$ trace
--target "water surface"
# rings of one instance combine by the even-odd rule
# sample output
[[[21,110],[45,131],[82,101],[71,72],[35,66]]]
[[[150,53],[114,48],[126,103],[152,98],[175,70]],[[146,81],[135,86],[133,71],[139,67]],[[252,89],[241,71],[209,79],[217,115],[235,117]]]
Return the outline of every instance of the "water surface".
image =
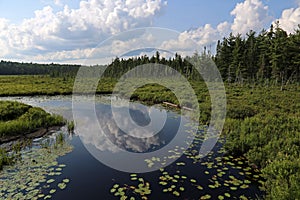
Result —
[[[149,111],[158,121],[163,118],[166,112],[167,119],[165,124],[160,132],[149,139],[128,136],[124,131],[120,130],[112,118],[109,96],[98,96],[96,102],[96,115],[100,125],[105,131],[110,143],[104,142],[97,132],[92,128],[93,124],[89,124],[87,119],[83,117],[82,122],[86,123],[86,130],[92,132],[82,136],[75,135],[70,138],[69,143],[73,146],[73,150],[65,155],[58,157],[57,162],[65,165],[59,177],[53,185],[57,184],[65,178],[71,180],[63,190],[58,189],[51,195],[53,199],[120,199],[122,195],[136,199],[210,199],[238,199],[243,198],[254,199],[264,195],[259,189],[260,174],[252,170],[242,158],[235,159],[230,156],[226,156],[223,147],[224,139],[220,140],[209,155],[199,160],[198,152],[204,136],[202,131],[193,132],[194,128],[190,126],[191,122],[187,118],[183,119],[186,134],[190,134],[190,138],[197,136],[188,149],[178,145],[168,149],[167,154],[154,157],[145,157],[144,164],[147,168],[159,167],[173,158],[177,161],[162,169],[151,172],[136,174],[118,171],[98,161],[89,151],[93,151],[103,156],[111,156],[111,162],[120,165],[133,165],[136,161],[118,158],[119,148],[134,153],[151,153],[168,146],[174,138],[182,118],[175,112],[166,110],[161,107],[151,107],[136,103],[131,105],[130,115],[137,124],[146,127],[149,123]],[[47,97],[23,97],[1,98],[20,101],[28,104],[41,107],[49,112],[64,116],[67,120],[72,120],[72,96]],[[142,193],[138,190],[140,184],[148,192]],[[177,142],[186,146],[189,141],[183,141],[179,138]],[[49,188],[40,187],[43,192],[49,192]],[[119,115],[122,117],[122,106]],[[65,128],[60,131],[66,132]],[[82,109],[84,114],[84,105]],[[81,141],[85,141],[86,145]]]

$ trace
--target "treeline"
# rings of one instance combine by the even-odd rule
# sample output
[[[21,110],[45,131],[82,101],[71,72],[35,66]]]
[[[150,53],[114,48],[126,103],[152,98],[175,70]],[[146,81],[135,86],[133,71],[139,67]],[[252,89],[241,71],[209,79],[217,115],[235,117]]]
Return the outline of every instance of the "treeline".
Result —
[[[159,64],[166,65],[179,72],[188,78],[192,79],[196,79],[200,77],[199,76],[188,59],[188,57],[184,58],[180,55],[176,53],[174,57],[166,59],[167,58],[161,57],[160,52],[156,52],[154,56],[148,57],[147,55],[125,59],[123,58],[118,58],[118,57],[113,60],[111,64],[109,64],[105,72],[104,73],[104,77],[119,78],[124,74],[130,70],[138,66],[151,63],[155,63]],[[196,52],[194,56],[199,56]]]
[[[268,31],[263,30],[258,34],[251,30],[244,38],[239,34],[235,35],[231,34],[227,38],[223,38],[223,41],[218,41],[217,47],[215,56],[205,49],[200,54],[196,53],[190,57],[183,57],[177,54],[172,58],[167,59],[160,56],[159,51],[151,57],[146,56],[137,57],[126,59],[115,58],[104,73],[106,77],[118,78],[131,69],[139,65],[151,63],[157,63],[167,65],[183,74],[186,77],[192,80],[199,80],[199,75],[193,66],[193,61],[197,60],[201,70],[208,70],[211,65],[210,61],[213,60],[218,68],[224,81],[230,83],[247,83],[280,84],[283,86],[287,84],[300,81],[300,27],[292,34],[287,34],[280,26],[277,22],[274,27],[273,24]]]
[[[125,73],[137,66],[150,63],[157,63],[169,66],[182,74],[190,80],[197,80],[201,79],[195,67],[193,61],[197,60],[197,65],[200,65],[200,69],[205,72],[211,70],[212,59],[217,66],[222,76],[223,80],[229,83],[268,83],[286,85],[286,84],[300,81],[300,26],[293,34],[289,34],[280,27],[279,22],[274,25],[272,25],[269,30],[262,30],[259,34],[251,30],[244,38],[239,34],[235,35],[231,34],[226,38],[218,42],[215,56],[205,49],[200,54],[196,53],[190,57],[183,57],[176,53],[174,57],[170,58],[165,58],[161,56],[159,52],[149,58],[147,55],[125,59],[117,57],[109,64],[104,74],[105,77],[115,78],[119,78]],[[37,75],[46,74],[55,77],[75,77],[80,66],[76,65],[43,64],[23,63],[0,61],[0,75]]]
[[[0,65],[0,75],[49,75],[53,77],[67,77],[76,76],[78,70],[80,66],[81,65],[55,64],[54,63],[48,64],[27,63],[12,62],[10,61],[5,61],[1,60]]]
[[[224,38],[222,42],[218,41],[216,52],[216,54],[213,58],[221,73],[224,80],[228,82],[236,82],[240,83],[247,82],[260,82],[264,83],[267,81],[272,81],[275,83],[286,84],[290,82],[300,81],[300,25],[294,34],[289,34],[281,28],[278,22],[273,26],[272,24],[268,31],[263,30],[258,34],[253,31],[248,32],[248,33],[244,39],[240,34],[235,35],[231,34],[228,38]]]

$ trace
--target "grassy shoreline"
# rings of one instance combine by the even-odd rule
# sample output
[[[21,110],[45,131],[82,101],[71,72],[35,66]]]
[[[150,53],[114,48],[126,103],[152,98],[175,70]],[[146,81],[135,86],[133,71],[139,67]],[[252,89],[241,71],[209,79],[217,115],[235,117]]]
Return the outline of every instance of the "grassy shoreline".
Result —
[[[7,151],[12,149],[15,151],[19,151],[23,146],[30,142],[31,139],[42,136],[48,133],[49,130],[56,126],[61,126],[65,124],[65,120],[61,116],[53,115],[48,113],[42,109],[18,102],[12,101],[0,101],[0,143],[3,147],[0,148],[0,171],[4,165],[8,165],[14,162],[14,158],[8,155]],[[11,143],[7,149],[2,145],[13,141],[18,141]]]
[[[23,103],[12,101],[0,101],[0,136],[1,140],[7,138],[23,135],[24,136],[33,132],[41,128],[47,128],[55,126],[60,126],[65,124],[65,120],[60,116],[56,115],[52,115],[40,108],[31,106]]]

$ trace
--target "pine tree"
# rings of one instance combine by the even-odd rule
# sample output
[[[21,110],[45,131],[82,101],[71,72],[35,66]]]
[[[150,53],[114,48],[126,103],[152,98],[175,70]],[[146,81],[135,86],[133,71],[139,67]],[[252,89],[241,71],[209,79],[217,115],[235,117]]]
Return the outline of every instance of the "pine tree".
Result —
[[[248,79],[254,80],[258,70],[257,63],[257,57],[258,59],[257,50],[257,44],[255,34],[257,34],[253,31],[249,31],[251,32],[247,33],[247,38],[245,42],[244,53],[244,61],[243,63],[245,67],[243,68],[244,76]]]
[[[281,81],[281,84],[284,84],[285,80],[286,80],[287,74],[286,68],[288,64],[287,59],[287,50],[288,52],[287,45],[287,32],[280,28],[279,22],[276,22],[275,27],[274,37],[272,38],[271,47],[271,57],[270,61],[272,69],[272,76],[276,83],[277,82]]]

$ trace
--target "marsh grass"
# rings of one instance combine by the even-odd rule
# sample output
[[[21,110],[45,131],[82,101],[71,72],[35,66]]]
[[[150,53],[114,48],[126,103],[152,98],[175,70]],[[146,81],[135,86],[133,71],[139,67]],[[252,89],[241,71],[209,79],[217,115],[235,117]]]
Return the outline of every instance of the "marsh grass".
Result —
[[[55,146],[62,145],[63,145],[65,141],[65,137],[63,133],[61,132],[57,134],[55,140]]]
[[[64,119],[60,116],[56,115],[52,115],[46,112],[42,109],[29,106],[22,103],[7,101],[0,101],[0,116],[2,116],[0,123],[0,139],[2,138],[21,135],[25,135],[34,131],[40,128],[47,128],[53,126],[59,126],[65,123]]]
[[[4,169],[3,168],[3,166],[12,164],[14,162],[14,158],[11,154],[10,156],[9,153],[5,150],[6,149],[0,148],[0,170]]]
[[[74,131],[75,126],[74,121],[69,121],[67,124],[67,128],[69,133],[71,134],[75,132]]]

